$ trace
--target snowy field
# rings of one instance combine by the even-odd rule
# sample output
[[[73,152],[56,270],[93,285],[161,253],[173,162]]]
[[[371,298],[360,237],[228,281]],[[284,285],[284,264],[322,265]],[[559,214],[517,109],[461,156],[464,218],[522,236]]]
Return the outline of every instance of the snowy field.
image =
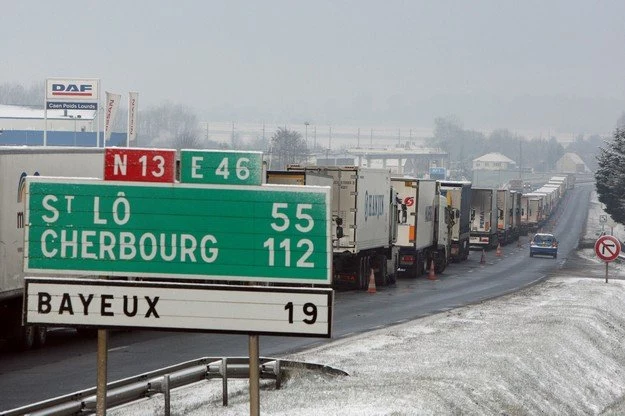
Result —
[[[610,265],[610,283],[604,283],[604,265],[597,261],[591,248],[574,254],[575,269],[567,270],[567,265],[543,283],[507,296],[334,342],[282,358],[323,364],[346,371],[350,376],[332,376],[303,371],[291,374],[280,390],[275,390],[273,382],[261,382],[261,415],[622,415],[625,411],[625,266]],[[249,415],[248,382],[244,380],[229,382],[229,407],[221,406],[221,381],[206,382],[175,390],[172,395],[172,415]],[[163,415],[163,397],[158,395],[133,405],[111,410],[110,415]],[[586,234],[594,238],[599,225],[598,216],[603,213],[598,203],[592,200]],[[623,229],[619,225],[613,232],[622,239]],[[582,265],[587,274],[580,272],[578,263]]]

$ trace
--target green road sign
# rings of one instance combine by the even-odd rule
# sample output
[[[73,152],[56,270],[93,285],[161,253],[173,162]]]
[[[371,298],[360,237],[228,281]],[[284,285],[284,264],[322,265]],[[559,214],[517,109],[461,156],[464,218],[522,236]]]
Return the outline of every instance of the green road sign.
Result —
[[[200,150],[181,150],[180,182],[185,183],[237,185],[260,185],[262,180],[262,152],[228,151]]]
[[[289,283],[330,284],[332,253],[330,238],[330,189],[325,187],[264,185],[260,186],[238,186],[143,183],[60,178],[28,177],[27,182],[27,199],[24,271],[29,272],[82,275],[86,274],[243,281],[264,281]]]

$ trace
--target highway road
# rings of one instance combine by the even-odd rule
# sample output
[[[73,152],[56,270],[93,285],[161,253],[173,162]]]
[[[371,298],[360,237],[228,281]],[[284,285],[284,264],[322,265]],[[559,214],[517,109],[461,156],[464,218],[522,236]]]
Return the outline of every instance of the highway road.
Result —
[[[377,287],[377,293],[347,291],[336,293],[334,315],[333,339],[339,338],[425,316],[502,295],[542,280],[565,264],[568,256],[576,247],[586,220],[590,194],[594,185],[582,184],[569,192],[553,217],[550,226],[560,241],[558,258],[536,257],[530,259],[526,236],[521,238],[521,247],[516,242],[504,247],[501,257],[496,255],[494,250],[486,253],[486,264],[480,264],[481,252],[472,252],[467,261],[451,265],[434,281],[421,277],[417,279],[400,279],[394,287]],[[91,387],[96,385],[96,340],[79,338],[73,329],[58,329],[49,334],[49,343],[44,349],[18,353],[4,351],[0,353],[0,410],[6,410]],[[109,342],[109,381],[122,378],[204,356],[246,356],[248,352],[248,336],[234,335],[148,331],[112,332]],[[260,355],[279,357],[283,354],[331,341],[327,339],[260,336]]]

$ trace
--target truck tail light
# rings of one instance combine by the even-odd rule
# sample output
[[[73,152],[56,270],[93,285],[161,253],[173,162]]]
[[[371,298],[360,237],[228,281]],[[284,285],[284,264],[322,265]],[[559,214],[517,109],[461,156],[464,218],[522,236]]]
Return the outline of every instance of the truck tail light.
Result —
[[[346,282],[351,283],[356,282],[356,278],[355,274],[339,273],[336,276],[336,280],[342,282]]]
[[[410,265],[415,263],[415,256],[413,255],[402,255],[400,258],[400,263],[406,265],[404,264],[408,264]]]

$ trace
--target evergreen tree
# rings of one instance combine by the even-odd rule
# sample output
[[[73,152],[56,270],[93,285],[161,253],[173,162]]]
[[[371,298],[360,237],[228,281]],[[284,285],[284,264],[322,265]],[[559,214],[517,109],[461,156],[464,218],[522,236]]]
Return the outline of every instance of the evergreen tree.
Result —
[[[625,129],[621,128],[617,128],[611,141],[605,143],[605,147],[600,148],[600,153],[597,158],[598,162],[598,168],[595,173],[596,187],[599,199],[599,201],[605,205],[605,211],[618,223],[625,224],[625,181]]]

